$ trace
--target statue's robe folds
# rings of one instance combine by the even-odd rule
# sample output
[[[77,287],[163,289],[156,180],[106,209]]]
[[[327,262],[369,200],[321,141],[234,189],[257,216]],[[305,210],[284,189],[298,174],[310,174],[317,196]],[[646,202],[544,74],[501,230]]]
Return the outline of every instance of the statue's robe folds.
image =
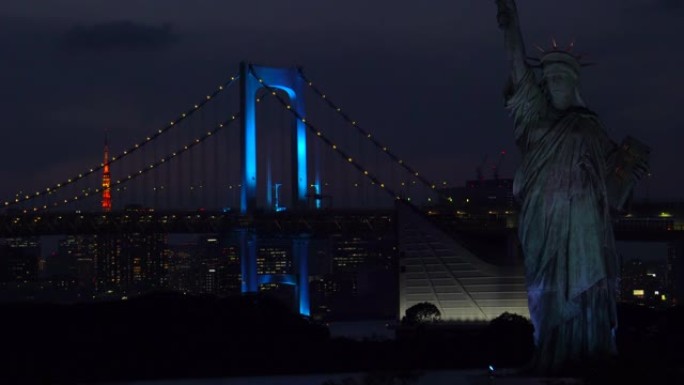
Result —
[[[534,368],[541,373],[553,373],[588,359],[601,358],[615,353],[614,331],[617,324],[615,299],[616,295],[617,264],[606,185],[608,159],[615,150],[615,144],[608,137],[603,126],[595,114],[583,107],[573,107],[564,111],[555,110],[544,95],[530,69],[523,78],[509,90],[507,104],[515,119],[515,138],[523,157],[521,166],[515,175],[514,194],[521,204],[519,220],[519,236],[524,254],[530,314],[534,326],[537,349]]]

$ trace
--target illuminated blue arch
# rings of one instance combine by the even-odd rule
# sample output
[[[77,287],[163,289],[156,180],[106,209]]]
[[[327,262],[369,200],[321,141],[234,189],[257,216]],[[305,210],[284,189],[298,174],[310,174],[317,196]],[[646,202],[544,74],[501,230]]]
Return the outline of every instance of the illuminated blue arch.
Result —
[[[297,68],[280,68],[251,65],[243,62],[240,69],[241,89],[242,144],[241,148],[242,166],[241,214],[252,213],[256,207],[257,165],[256,95],[259,90],[266,85],[286,92],[289,98],[291,108],[303,117],[304,113],[304,102],[303,98],[304,82],[299,75]],[[291,186],[295,208],[302,208],[306,206],[307,181],[306,125],[301,121],[293,116],[291,149],[296,149],[291,156]]]

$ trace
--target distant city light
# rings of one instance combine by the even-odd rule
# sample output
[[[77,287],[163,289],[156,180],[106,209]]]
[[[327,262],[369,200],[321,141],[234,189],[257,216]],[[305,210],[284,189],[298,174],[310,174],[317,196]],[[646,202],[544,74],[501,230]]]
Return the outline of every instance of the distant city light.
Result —
[[[640,289],[637,289],[633,290],[633,295],[636,296],[644,296],[645,293],[644,290]]]

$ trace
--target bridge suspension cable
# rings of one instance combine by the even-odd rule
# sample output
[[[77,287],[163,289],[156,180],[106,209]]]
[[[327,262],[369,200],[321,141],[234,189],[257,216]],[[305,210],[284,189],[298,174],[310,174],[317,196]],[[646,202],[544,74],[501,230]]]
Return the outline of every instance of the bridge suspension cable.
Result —
[[[346,152],[340,148],[321,131],[300,114],[277,93],[277,89],[264,82],[263,78],[260,77],[251,64],[249,66],[249,70],[268,91],[273,96],[278,100],[281,105],[285,108],[306,126],[312,134],[316,136],[342,158],[346,160],[350,164],[384,191],[392,196],[395,200],[400,200],[402,198],[377,177],[362,166],[359,162],[354,159]]]
[[[147,165],[136,172],[129,174],[125,177],[112,182],[111,186],[119,188],[125,184],[137,178],[166,163],[172,159],[190,150],[232,123],[239,117],[239,113],[234,113],[230,118],[215,126],[212,130],[208,131],[203,135],[180,147],[175,151]],[[88,189],[80,194],[55,202],[51,205],[44,205],[41,207],[33,207],[32,210],[24,209],[24,213],[31,211],[35,212],[44,209],[61,206],[84,199],[90,196],[96,196],[102,190],[99,187],[92,190]]]
[[[317,136],[335,152],[349,163],[373,183],[397,200],[402,200],[401,196],[383,182],[376,176],[372,174],[362,165],[345,151],[341,149],[327,136],[288,104],[281,96],[277,94],[276,89],[265,83],[256,71],[252,65],[249,66],[250,71],[264,87],[268,89],[271,94],[277,98],[281,105],[287,109],[295,118],[299,120],[316,136]],[[378,141],[369,132],[362,129],[357,122],[352,120],[335,104],[323,93],[317,89],[319,94],[326,102],[329,106],[333,108],[343,117],[346,122],[354,127],[377,148],[383,152],[395,163],[405,170],[411,173],[412,177],[417,178],[420,182],[431,190],[435,192],[446,201],[452,204],[454,203],[453,198],[442,193],[436,189],[437,185],[429,181],[414,169]],[[309,86],[313,88],[313,83],[303,75],[303,72],[300,67],[299,73]],[[412,205],[410,198],[406,202]]]
[[[409,165],[390,150],[388,146],[382,144],[368,131],[362,128],[358,123],[358,122],[352,119],[335,103],[308,78],[300,67],[298,70],[299,74],[309,87],[320,97],[324,100],[326,104],[341,116],[346,122],[357,130],[360,135],[370,141],[373,145],[384,153],[393,161],[408,172],[422,183],[431,189],[436,189],[437,185],[428,180],[413,167]]]
[[[117,155],[112,157],[109,163],[110,167],[114,163],[119,161],[163,135],[176,125],[188,118],[201,109],[210,101],[223,91],[229,88],[238,78],[238,76],[231,76],[229,80],[221,85],[210,94],[205,97],[191,108],[182,113],[163,128],[157,130],[138,143],[136,143]],[[3,206],[6,208],[26,202],[50,194],[52,194],[66,186],[70,185],[104,168],[104,162],[90,168],[74,176],[53,185],[37,191],[33,194],[24,194],[23,197],[17,197],[14,199],[4,201]]]

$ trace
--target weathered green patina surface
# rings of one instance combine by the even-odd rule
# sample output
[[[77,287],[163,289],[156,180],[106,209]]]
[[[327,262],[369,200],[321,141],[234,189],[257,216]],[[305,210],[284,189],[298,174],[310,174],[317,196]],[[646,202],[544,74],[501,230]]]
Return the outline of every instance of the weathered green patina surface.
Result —
[[[506,100],[515,122],[514,136],[522,155],[522,162],[515,177],[514,193],[521,206],[519,221],[519,236],[524,253],[530,315],[534,324],[537,352],[533,368],[542,373],[556,373],[570,366],[608,357],[615,353],[614,331],[617,326],[616,303],[618,268],[611,222],[611,208],[619,208],[627,194],[619,189],[609,191],[607,186],[622,186],[623,190],[632,188],[633,182],[647,172],[646,153],[640,154],[628,165],[621,163],[625,149],[610,139],[597,115],[585,107],[578,90],[580,62],[572,53],[555,46],[540,58],[541,78],[537,78],[526,58],[514,0],[498,0],[498,22],[504,33],[511,69],[510,81],[506,91]],[[627,183],[613,183],[620,178]]]

